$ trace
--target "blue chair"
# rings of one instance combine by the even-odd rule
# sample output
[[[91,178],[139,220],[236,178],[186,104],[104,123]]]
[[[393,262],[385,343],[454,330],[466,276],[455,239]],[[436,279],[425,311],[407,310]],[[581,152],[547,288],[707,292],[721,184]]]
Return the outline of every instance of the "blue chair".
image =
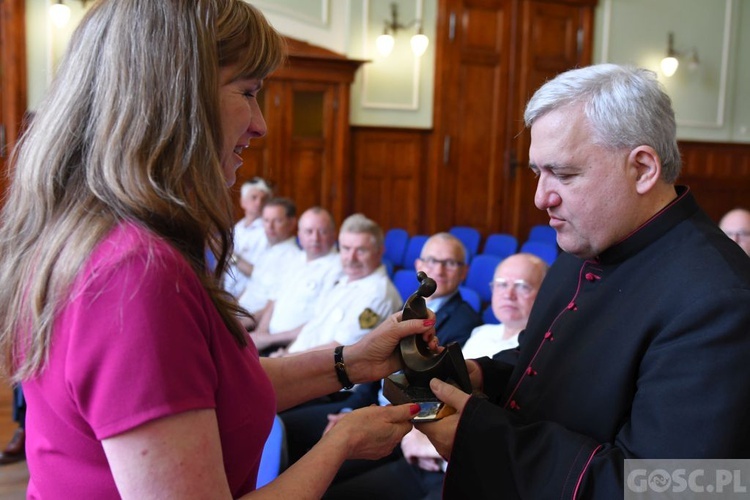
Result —
[[[389,260],[384,258],[382,260],[382,264],[385,266],[388,276],[392,278],[394,274],[395,267],[393,263]]]
[[[394,272],[392,280],[394,285],[399,292],[403,301],[407,301],[405,300],[418,289],[420,283],[417,279],[415,269],[400,269]]]
[[[482,317],[484,324],[499,324],[500,322],[495,316],[492,310],[491,304],[488,304],[482,313]]]
[[[280,417],[276,414],[271,431],[265,443],[261,458],[256,484],[256,488],[260,488],[267,484],[279,475],[286,467],[288,458],[287,454],[286,439],[284,425]]]
[[[472,289],[465,286],[459,286],[458,289],[459,292],[464,301],[468,303],[478,314],[481,309],[481,299],[478,293]]]
[[[501,233],[493,233],[488,236],[483,247],[482,254],[487,254],[499,256],[503,259],[517,252],[518,246],[517,238],[513,235]]]
[[[423,246],[429,237],[426,235],[415,235],[410,238],[405,251],[403,259],[401,263],[401,268],[412,270],[414,269],[414,261],[420,257]]]
[[[550,265],[556,260],[558,253],[557,247],[549,244],[537,241],[526,241],[521,247],[520,252],[529,253],[536,255],[542,259]]]
[[[495,269],[502,260],[500,257],[493,255],[480,254],[475,257],[470,264],[464,286],[472,289],[478,293],[484,305],[491,301],[491,290],[488,284],[493,280]]]
[[[556,238],[556,232],[553,228],[548,225],[536,225],[531,227],[527,241],[531,241],[542,242],[556,246],[557,245]]]
[[[468,253],[467,258],[467,262],[471,262],[473,258],[478,252],[481,239],[481,234],[478,229],[468,226],[454,226],[448,232],[457,238],[462,241]]]
[[[392,228],[387,231],[384,236],[384,245],[385,249],[383,257],[383,261],[387,260],[395,266],[400,266],[403,260],[405,250],[409,240],[409,234],[405,229],[399,228]]]

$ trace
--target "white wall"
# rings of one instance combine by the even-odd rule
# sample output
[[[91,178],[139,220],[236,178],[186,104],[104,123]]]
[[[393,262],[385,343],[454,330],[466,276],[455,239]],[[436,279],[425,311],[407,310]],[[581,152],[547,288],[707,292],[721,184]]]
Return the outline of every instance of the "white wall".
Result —
[[[658,63],[666,51],[668,31],[674,32],[676,49],[684,52],[695,46],[700,58],[700,66],[691,72],[684,63],[672,78],[660,77],[673,100],[678,122],[679,139],[750,143],[750,0],[598,0],[595,32],[595,61],[636,64],[658,71]],[[379,57],[374,50],[374,42],[389,14],[389,0],[261,0],[251,2],[260,8],[280,32],[355,58],[369,61],[358,70],[352,90],[351,123],[361,125],[430,128],[432,124],[435,46],[434,42],[438,0],[397,0],[401,22],[408,22],[418,17],[423,19],[424,31],[432,41],[425,55],[416,60],[407,44],[413,28],[398,32],[395,51],[386,59]],[[39,104],[53,74],[55,65],[73,29],[82,16],[81,2],[66,1],[73,11],[70,24],[64,29],[55,28],[49,21],[46,10],[53,0],[26,0],[28,54],[29,107],[33,109]]]

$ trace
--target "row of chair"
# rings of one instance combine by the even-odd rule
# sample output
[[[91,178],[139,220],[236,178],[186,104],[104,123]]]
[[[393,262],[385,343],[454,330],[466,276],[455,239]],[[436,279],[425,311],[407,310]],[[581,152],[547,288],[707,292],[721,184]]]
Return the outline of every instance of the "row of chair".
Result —
[[[465,226],[455,226],[448,231],[462,241],[467,251],[467,262],[473,263],[474,258],[479,255],[494,255],[502,259],[519,251],[535,254],[551,265],[557,257],[558,251],[555,231],[550,226],[538,225],[531,228],[528,239],[519,247],[517,238],[513,235],[502,233],[495,233],[488,235],[480,252],[481,234],[476,228]],[[419,257],[423,246],[427,239],[427,235],[411,235],[403,228],[394,228],[387,231],[385,235],[385,250],[384,259],[391,270],[400,269],[413,269],[415,260]]]

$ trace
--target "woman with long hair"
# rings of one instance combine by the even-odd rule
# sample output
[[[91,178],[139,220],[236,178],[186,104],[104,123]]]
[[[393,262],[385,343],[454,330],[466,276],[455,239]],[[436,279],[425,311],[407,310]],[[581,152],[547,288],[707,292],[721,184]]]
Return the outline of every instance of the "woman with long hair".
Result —
[[[265,488],[253,492],[262,448],[276,412],[353,383],[378,379],[400,368],[394,349],[401,337],[418,333],[435,345],[432,320],[398,322],[395,315],[365,339],[341,352],[318,351],[282,359],[261,359],[236,316],[246,314],[219,284],[232,248],[232,208],[227,186],[234,182],[242,148],[267,131],[256,98],[265,77],[284,60],[284,41],[257,10],[241,0],[100,0],[91,7],[74,34],[55,80],[14,155],[11,187],[3,209],[0,230],[0,345],[4,370],[14,383],[22,383],[27,400],[27,453],[30,476],[28,495],[32,498],[224,498],[235,497],[313,498],[321,496],[341,463],[348,458],[376,458],[387,454],[409,429],[415,407],[364,408],[345,419],[306,456]],[[217,256],[217,267],[209,272],[204,257],[207,249]]]

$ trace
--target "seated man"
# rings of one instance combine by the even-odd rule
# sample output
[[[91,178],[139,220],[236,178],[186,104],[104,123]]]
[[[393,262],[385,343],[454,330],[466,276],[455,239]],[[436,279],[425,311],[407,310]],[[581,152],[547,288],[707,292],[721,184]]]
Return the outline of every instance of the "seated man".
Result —
[[[296,226],[296,207],[293,201],[287,198],[273,198],[267,202],[263,209],[262,216],[264,229],[269,246],[257,257],[252,274],[244,291],[239,299],[239,304],[253,315],[258,315],[266,306],[276,288],[280,283],[280,270],[286,268],[290,260],[299,253],[299,248],[296,243],[294,235],[294,230]]]
[[[507,257],[497,266],[491,286],[492,290],[492,310],[495,317],[499,320],[501,324],[485,324],[474,329],[462,350],[465,358],[476,358],[493,355],[503,350],[518,346],[518,335],[525,327],[537,293],[548,268],[547,263],[537,256],[527,253],[519,253]]]
[[[342,276],[341,260],[334,247],[336,233],[332,216],[328,211],[320,207],[314,207],[305,211],[299,219],[298,230],[298,239],[303,250],[288,263],[288,268],[284,270],[280,285],[266,308],[258,319],[258,325],[251,335],[258,350],[262,352],[272,347],[285,346],[294,340],[302,328],[312,317],[319,298],[332,287]]]
[[[740,208],[736,208],[726,213],[722,218],[719,225],[722,230],[732,239],[750,256],[750,211]]]
[[[462,344],[467,340],[472,329],[481,324],[481,318],[472,307],[461,298],[458,288],[465,278],[468,271],[466,261],[466,251],[461,241],[449,233],[444,232],[433,235],[425,242],[419,258],[415,260],[415,271],[423,271],[437,283],[437,289],[430,297],[426,298],[426,306],[436,314],[436,328],[441,344],[446,345],[451,342],[456,341]],[[415,278],[415,291],[418,284]]]
[[[378,466],[344,481],[333,484],[326,495],[326,499],[360,498],[367,494],[379,498],[389,498],[440,499],[445,470],[447,465],[424,434],[414,428],[401,442],[402,456],[395,460],[383,460],[375,462]],[[475,328],[462,350],[466,358],[490,356],[501,350],[518,346],[518,334],[525,328],[531,309],[548,267],[542,259],[531,254],[519,253],[506,258],[497,266],[492,284],[492,309],[501,324],[482,325]]]
[[[373,221],[360,214],[354,214],[343,222],[339,236],[339,252],[342,266],[345,276],[320,298],[312,318],[304,325],[296,339],[287,349],[290,354],[307,350],[354,343],[382,322],[385,318],[398,310],[403,303],[398,292],[390,280],[381,261],[384,249],[382,229]]]
[[[262,215],[262,210],[272,193],[270,188],[262,178],[257,177],[243,183],[240,194],[240,205],[244,212],[244,217],[234,225],[234,250],[233,261],[224,277],[224,288],[230,293],[237,298],[242,294],[253,271],[253,265],[259,254],[269,245],[263,228]]]
[[[467,274],[466,251],[460,240],[448,233],[437,233],[428,239],[423,246],[420,256],[415,262],[415,270],[424,272],[437,283],[436,291],[426,299],[426,304],[435,314],[435,326],[437,335],[443,344],[455,341],[463,345],[473,328],[481,325],[481,317],[461,297],[457,289]],[[343,408],[352,409],[378,403],[378,395],[380,383],[376,383],[359,386],[349,393],[338,393],[334,396],[315,405],[309,405],[282,413],[282,418],[286,426],[290,461],[296,460],[319,440],[330,419],[335,419]],[[347,463],[338,476],[339,480],[367,469],[374,467],[375,462],[367,461],[354,461]],[[414,291],[419,286],[415,276]],[[389,458],[398,458],[400,454]]]

